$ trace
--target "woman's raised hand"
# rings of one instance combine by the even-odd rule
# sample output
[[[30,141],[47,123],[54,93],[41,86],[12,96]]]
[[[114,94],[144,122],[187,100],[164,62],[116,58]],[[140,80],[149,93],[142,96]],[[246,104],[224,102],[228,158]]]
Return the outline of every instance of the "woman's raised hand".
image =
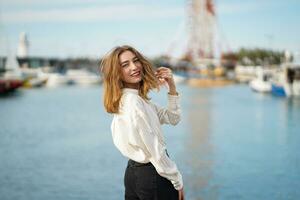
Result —
[[[156,78],[157,77],[161,85],[162,84],[167,83],[169,87],[169,90],[170,94],[177,94],[176,89],[176,88],[173,76],[172,70],[169,68],[164,67],[161,67],[157,68],[157,69],[155,73]]]

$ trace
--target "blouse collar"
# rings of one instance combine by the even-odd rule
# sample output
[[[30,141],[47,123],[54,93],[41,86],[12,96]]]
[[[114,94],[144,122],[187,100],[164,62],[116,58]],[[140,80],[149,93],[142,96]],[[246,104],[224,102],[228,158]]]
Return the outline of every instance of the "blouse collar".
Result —
[[[138,96],[139,90],[131,88],[124,88],[122,89],[123,93],[130,93],[137,94]]]

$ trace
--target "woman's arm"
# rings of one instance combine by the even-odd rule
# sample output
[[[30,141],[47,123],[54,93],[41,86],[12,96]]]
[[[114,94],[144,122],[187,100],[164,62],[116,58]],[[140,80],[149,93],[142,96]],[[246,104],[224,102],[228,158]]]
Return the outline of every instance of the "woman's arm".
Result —
[[[157,69],[156,73],[155,73],[158,79],[161,83],[165,82],[167,83],[169,88],[168,99],[168,104],[167,108],[164,108],[154,104],[156,110],[161,124],[169,124],[176,125],[180,120],[180,116],[181,114],[179,100],[180,99],[179,95],[176,90],[176,86],[173,77],[171,69],[163,67],[161,67]]]
[[[177,96],[172,95],[168,94],[168,104],[166,108],[159,106],[153,103],[152,104],[155,108],[157,115],[161,124],[170,124],[174,125],[178,124],[181,118],[181,111],[179,102],[180,98],[179,95]]]
[[[171,181],[175,189],[179,190],[182,189],[183,185],[182,181],[182,177],[175,163],[168,157],[166,153],[165,148],[160,142],[160,141],[157,135],[161,133],[154,133],[155,129],[149,123],[151,119],[149,117],[141,107],[135,110],[134,118],[132,120],[136,129],[141,142],[140,146],[145,152],[149,157],[150,162],[153,164],[157,172],[162,176],[166,178]]]
[[[176,92],[176,87],[172,72],[170,69],[162,67],[158,68],[156,73],[155,73],[160,82],[162,83],[166,81],[169,87],[168,100],[168,109],[162,108],[154,104],[156,108],[159,119],[161,124],[165,123],[169,123],[173,125],[176,125],[180,120],[180,111],[179,96],[177,90]],[[184,200],[184,196],[183,187],[179,190],[179,200]]]

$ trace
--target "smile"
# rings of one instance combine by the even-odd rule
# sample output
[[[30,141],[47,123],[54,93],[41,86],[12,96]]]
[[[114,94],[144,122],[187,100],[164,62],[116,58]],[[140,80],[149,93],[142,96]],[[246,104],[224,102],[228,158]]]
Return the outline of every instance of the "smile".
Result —
[[[130,75],[134,77],[135,77],[140,75],[140,71],[136,72],[132,74]]]

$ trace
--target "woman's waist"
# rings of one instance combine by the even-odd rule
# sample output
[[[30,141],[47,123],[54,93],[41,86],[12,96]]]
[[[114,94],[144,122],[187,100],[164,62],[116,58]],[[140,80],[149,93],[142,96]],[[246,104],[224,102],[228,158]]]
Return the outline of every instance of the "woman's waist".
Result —
[[[151,161],[147,157],[142,159],[136,158],[129,156],[128,155],[129,160],[128,161],[128,166],[148,166],[152,165]],[[167,149],[165,149],[166,154],[169,158],[169,155],[167,151]]]
[[[138,167],[149,166],[153,166],[151,162],[143,163],[137,162],[131,159],[129,159],[128,162],[128,167]]]

